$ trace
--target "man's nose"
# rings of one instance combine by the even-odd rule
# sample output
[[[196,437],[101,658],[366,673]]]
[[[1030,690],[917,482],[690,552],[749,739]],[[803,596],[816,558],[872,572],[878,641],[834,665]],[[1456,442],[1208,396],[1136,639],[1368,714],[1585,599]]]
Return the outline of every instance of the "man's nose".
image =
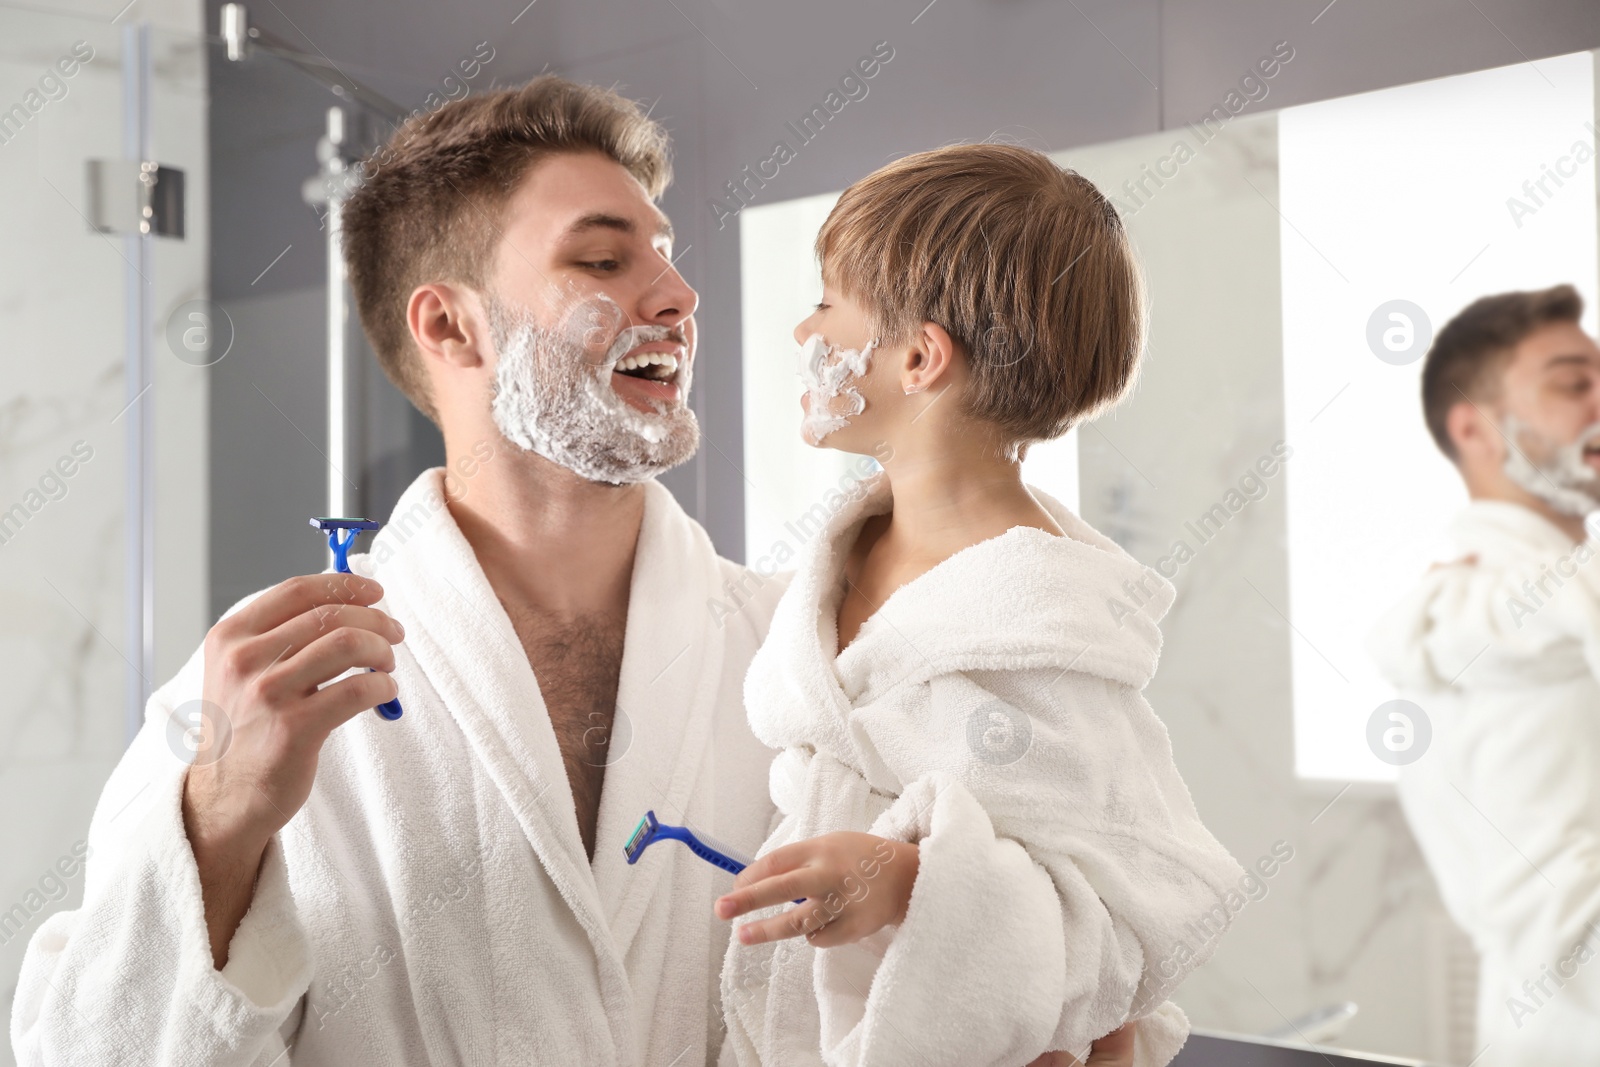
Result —
[[[641,310],[646,320],[653,323],[674,325],[687,319],[694,314],[698,305],[698,294],[686,281],[672,264],[668,263],[652,281],[643,299]]]

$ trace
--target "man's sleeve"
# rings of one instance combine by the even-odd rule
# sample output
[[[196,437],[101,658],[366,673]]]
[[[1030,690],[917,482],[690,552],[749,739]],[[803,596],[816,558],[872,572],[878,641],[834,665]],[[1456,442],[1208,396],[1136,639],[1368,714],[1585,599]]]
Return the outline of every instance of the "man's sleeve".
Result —
[[[274,1067],[290,1067],[279,1031],[310,983],[310,946],[291,898],[282,844],[275,836],[264,856],[252,903],[231,942],[228,963],[220,972],[213,965],[196,863],[184,829],[181,801],[187,768],[182,728],[173,728],[173,709],[199,697],[203,678],[202,650],[197,650],[177,676],[150,697],[143,727],[115,769],[100,798],[88,832],[83,906],[51,916],[32,936],[20,971],[11,1024],[12,1047],[20,1067],[180,1064],[208,1067],[243,1067],[279,1056]]]

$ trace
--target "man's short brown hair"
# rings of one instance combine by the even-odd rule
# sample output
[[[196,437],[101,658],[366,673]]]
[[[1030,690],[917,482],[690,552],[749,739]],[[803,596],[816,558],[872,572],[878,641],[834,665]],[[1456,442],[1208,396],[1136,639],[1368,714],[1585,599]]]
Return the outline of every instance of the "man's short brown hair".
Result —
[[[1049,440],[1118,400],[1134,381],[1145,338],[1144,284],[1125,227],[1110,201],[1087,179],[1030,149],[1000,143],[953,146],[907,156],[858,181],[845,191],[817,236],[816,248],[826,279],[866,309],[883,346],[903,345],[925,321],[942,326],[965,351],[972,375],[964,412],[1000,428],[1014,442]]]
[[[431,282],[454,282],[485,291],[508,200],[534,163],[557,152],[597,151],[625,167],[655,200],[671,181],[667,134],[631,101],[612,91],[545,74],[521,86],[461,99],[406,121],[387,144],[364,163],[361,183],[341,214],[346,267],[363,327],[388,378],[428,417],[440,421],[406,322],[406,304],[416,287]]]
[[[1535,331],[1553,323],[1578,322],[1583,310],[1583,299],[1571,284],[1563,284],[1542,290],[1509,292],[1482,297],[1467,306],[1439,331],[1427,355],[1422,372],[1421,398],[1426,426],[1439,449],[1454,463],[1460,455],[1448,432],[1448,414],[1460,401],[1491,402],[1500,397],[1503,374],[1517,346]]]

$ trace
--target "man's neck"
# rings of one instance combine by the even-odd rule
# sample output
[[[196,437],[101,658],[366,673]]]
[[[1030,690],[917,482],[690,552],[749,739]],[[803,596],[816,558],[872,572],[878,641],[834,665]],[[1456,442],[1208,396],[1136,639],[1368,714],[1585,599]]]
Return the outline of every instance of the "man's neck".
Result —
[[[498,597],[528,611],[568,618],[610,612],[626,602],[644,509],[645,485],[637,484],[618,486],[588,481],[568,470],[502,439],[498,452],[469,479],[445,479],[460,495],[448,495],[448,507]],[[456,469],[454,456],[449,456],[446,469]]]

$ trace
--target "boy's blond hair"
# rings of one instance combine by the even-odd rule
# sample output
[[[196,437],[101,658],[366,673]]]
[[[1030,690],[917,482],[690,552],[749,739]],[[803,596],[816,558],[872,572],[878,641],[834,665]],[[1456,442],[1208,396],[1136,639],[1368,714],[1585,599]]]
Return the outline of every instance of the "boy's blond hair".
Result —
[[[942,326],[966,352],[972,375],[964,411],[999,428],[1014,442],[1052,439],[1119,400],[1134,380],[1146,337],[1143,284],[1127,233],[1111,202],[1087,179],[1032,150],[1008,144],[957,145],[907,156],[861,179],[844,192],[819,233],[815,246],[827,281],[866,309],[883,346],[905,344],[924,321]]]

